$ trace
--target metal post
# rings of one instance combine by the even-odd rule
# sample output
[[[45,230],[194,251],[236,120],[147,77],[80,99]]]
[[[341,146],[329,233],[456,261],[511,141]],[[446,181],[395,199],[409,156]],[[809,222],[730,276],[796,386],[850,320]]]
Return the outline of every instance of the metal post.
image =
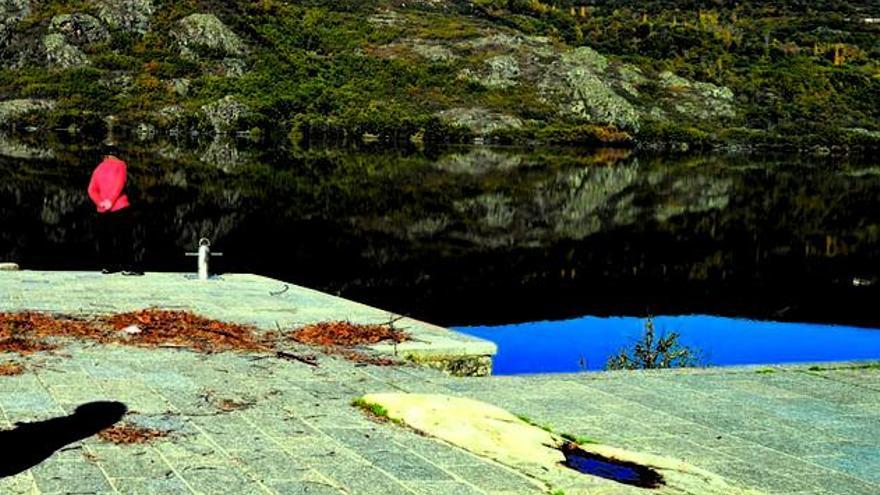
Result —
[[[209,260],[211,256],[223,256],[223,253],[212,253],[210,250],[210,240],[206,238],[201,238],[199,242],[199,250],[195,253],[186,253],[187,256],[198,256],[197,262],[198,280],[209,280]]]

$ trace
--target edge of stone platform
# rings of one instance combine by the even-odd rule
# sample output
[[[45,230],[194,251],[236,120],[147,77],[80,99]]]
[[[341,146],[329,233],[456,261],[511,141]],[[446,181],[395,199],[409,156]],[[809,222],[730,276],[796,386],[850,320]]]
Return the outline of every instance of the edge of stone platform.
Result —
[[[398,325],[407,325],[407,331],[412,335],[413,340],[397,344],[380,344],[369,346],[374,351],[403,358],[419,365],[439,370],[455,376],[487,376],[492,374],[492,358],[497,352],[497,345],[493,342],[457,332],[451,329],[408,317],[403,317],[398,321]],[[294,286],[299,290],[318,294],[369,310],[394,314],[376,307],[306,287],[255,274],[240,274],[270,280]]]
[[[378,353],[398,357],[426,367],[434,368],[458,376],[486,376],[492,373],[492,358],[497,352],[497,346],[492,342],[408,317],[395,320],[396,326],[410,333],[412,340],[396,345],[381,344],[368,347]],[[381,323],[400,316],[395,313],[321,291],[273,278],[251,273],[223,273],[214,280],[251,283],[263,286],[271,285],[285,288],[281,294],[268,293],[273,296],[270,306],[282,312],[289,310],[296,303],[332,309],[324,314],[325,319],[329,313],[339,319],[349,318],[358,323]],[[12,278],[22,278],[46,276],[65,278],[85,276],[89,283],[98,282],[124,291],[125,287],[142,279],[141,277],[107,277],[93,271],[59,270],[24,270],[12,263],[1,263],[0,268]],[[146,279],[154,278],[174,280],[178,277],[188,278],[192,284],[198,284],[193,274],[178,272],[147,272]],[[222,318],[226,315],[194,306],[192,309],[213,318]],[[222,289],[223,285],[205,284],[204,288],[208,291]],[[254,321],[243,321],[265,328],[266,322]],[[299,296],[303,299],[297,302],[286,298]],[[52,311],[51,307],[35,308],[30,309]],[[309,323],[308,319],[298,324]]]
[[[574,378],[592,380],[598,380],[618,378],[623,376],[640,377],[660,377],[673,375],[682,376],[716,375],[721,374],[768,374],[790,372],[818,373],[830,371],[839,371],[873,369],[880,370],[880,359],[866,359],[864,360],[830,361],[812,361],[770,364],[756,364],[725,366],[713,366],[685,368],[619,370],[572,373],[538,373],[496,376],[496,378],[515,378],[535,380],[562,380]]]

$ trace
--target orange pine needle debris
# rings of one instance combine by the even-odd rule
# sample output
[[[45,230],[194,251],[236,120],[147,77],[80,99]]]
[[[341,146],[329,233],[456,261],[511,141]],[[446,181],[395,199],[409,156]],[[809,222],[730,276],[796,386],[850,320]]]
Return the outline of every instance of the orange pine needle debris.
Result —
[[[404,332],[394,328],[390,325],[372,324],[357,324],[345,321],[336,321],[318,323],[307,325],[291,333],[290,337],[295,341],[306,344],[326,346],[344,346],[349,347],[353,346],[374,344],[384,341],[391,341],[399,343],[409,340],[409,336]]]
[[[5,363],[0,363],[0,376],[14,376],[22,374],[24,371],[24,367],[19,364],[11,362],[7,362]]]
[[[119,445],[137,444],[141,444],[149,442],[158,438],[162,438],[167,436],[167,432],[128,425],[119,425],[103,430],[97,434],[101,440]]]

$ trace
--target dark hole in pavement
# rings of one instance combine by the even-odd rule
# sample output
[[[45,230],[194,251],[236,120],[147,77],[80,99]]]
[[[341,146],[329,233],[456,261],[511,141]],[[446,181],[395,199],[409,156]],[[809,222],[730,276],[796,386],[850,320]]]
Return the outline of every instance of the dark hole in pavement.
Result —
[[[566,458],[564,465],[579,472],[615,481],[624,484],[636,486],[642,488],[658,488],[664,484],[663,477],[656,470],[635,463],[608,458],[594,453],[586,452],[573,443],[567,442],[560,449]]]
[[[70,415],[37,422],[25,423],[17,423],[13,430],[0,431],[0,478],[11,476],[25,471],[50,457],[54,452],[67,445],[94,435],[118,422],[127,413],[127,408],[123,403],[117,402],[102,401],[82,404]]]

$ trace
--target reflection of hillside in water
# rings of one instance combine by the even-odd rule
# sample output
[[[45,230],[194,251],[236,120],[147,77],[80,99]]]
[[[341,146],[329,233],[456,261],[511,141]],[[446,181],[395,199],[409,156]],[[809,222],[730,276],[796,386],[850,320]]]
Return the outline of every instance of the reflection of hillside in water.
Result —
[[[427,216],[419,218],[397,218],[386,226],[387,230],[412,238],[434,237],[441,235],[468,240],[478,246],[491,247],[515,246],[524,247],[537,246],[565,239],[580,240],[597,233],[648,221],[664,222],[678,215],[706,212],[726,208],[734,185],[730,178],[678,173],[641,166],[638,160],[624,160],[616,156],[614,161],[599,160],[576,167],[551,172],[520,189],[483,192],[453,200],[451,211],[441,213],[425,212]],[[456,169],[459,173],[473,173],[475,169],[487,173],[520,174],[511,170],[529,164],[525,157],[501,158],[509,155],[477,149],[472,154],[493,164],[504,164],[499,167],[476,166],[467,172]],[[459,155],[449,162],[458,164],[466,162]],[[517,183],[516,178],[510,177],[511,186]]]
[[[299,151],[227,144],[171,144],[126,151],[139,226],[137,236],[149,269],[190,270],[183,253],[205,235],[227,254],[220,267],[228,271],[256,272],[328,290],[443,322],[490,321],[589,313],[692,311],[787,317],[825,317],[803,313],[816,297],[850,297],[852,276],[871,279],[876,272],[880,218],[876,200],[880,178],[870,167],[833,163],[798,164],[788,160],[709,156],[684,158],[645,157],[618,150],[581,151],[456,148],[429,155],[407,152],[362,152],[334,149]],[[94,268],[94,213],[84,189],[100,151],[54,145],[38,153],[0,157],[0,257],[38,268]],[[10,149],[42,149],[29,142]]]

